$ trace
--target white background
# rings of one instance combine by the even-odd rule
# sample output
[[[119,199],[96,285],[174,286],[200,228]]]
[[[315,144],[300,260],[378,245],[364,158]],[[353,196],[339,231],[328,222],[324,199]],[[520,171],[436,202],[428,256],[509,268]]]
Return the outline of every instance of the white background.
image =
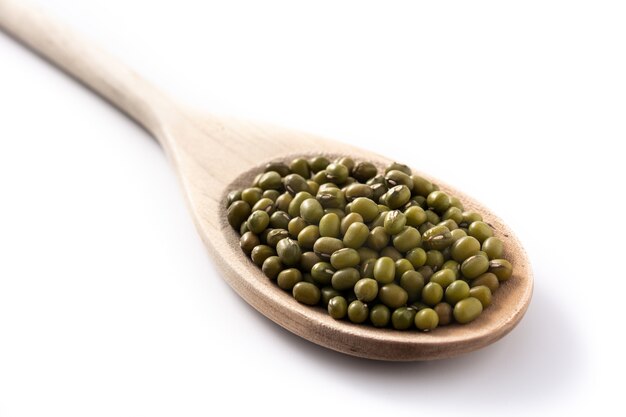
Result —
[[[242,301],[223,281],[193,228],[174,174],[155,142],[141,129],[97,97],[5,36],[0,36],[0,416],[112,416],[301,415],[453,415],[531,415],[575,414],[616,415],[625,410],[621,386],[624,374],[625,214],[623,142],[626,138],[626,7],[619,1],[422,2],[115,0],[99,1],[41,0],[47,9],[106,48],[173,95],[208,111],[275,123],[343,140],[388,156],[426,171],[478,198],[510,224],[525,245],[535,269],[535,294],[526,317],[508,337],[489,347],[456,359],[426,363],[381,363],[347,357],[310,344],[271,323]]]

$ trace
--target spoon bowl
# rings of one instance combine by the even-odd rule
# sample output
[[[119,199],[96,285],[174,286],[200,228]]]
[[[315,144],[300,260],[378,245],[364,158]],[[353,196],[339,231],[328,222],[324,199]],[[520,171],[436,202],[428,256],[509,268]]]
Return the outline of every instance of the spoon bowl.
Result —
[[[224,118],[198,117],[194,123],[183,122],[184,129],[197,129],[196,136],[188,130],[183,137],[190,139],[185,151],[174,152],[174,159],[198,229],[206,246],[222,269],[224,278],[241,297],[261,313],[281,326],[310,341],[340,352],[365,358],[394,361],[428,360],[452,357],[478,349],[498,340],[511,331],[523,316],[531,299],[533,283],[531,268],[524,249],[512,231],[496,216],[475,200],[450,186],[415,170],[420,175],[438,184],[442,190],[459,198],[466,209],[479,212],[494,229],[494,234],[505,242],[505,256],[514,266],[514,275],[493,294],[493,304],[471,323],[443,326],[430,333],[381,329],[334,320],[321,306],[315,308],[298,303],[290,293],[282,290],[267,278],[239,247],[239,235],[228,223],[226,217],[226,196],[229,191],[248,187],[269,161],[289,162],[296,157],[323,155],[331,159],[341,156],[350,156],[356,160],[371,161],[380,169],[394,161],[371,152],[312,135],[281,128]],[[229,151],[224,151],[213,141],[227,141]],[[181,142],[173,138],[175,144]]]
[[[443,326],[429,333],[380,329],[333,320],[324,310],[299,304],[291,295],[270,282],[239,248],[239,237],[226,220],[226,194],[231,190],[247,186],[269,161],[289,161],[295,157],[325,155],[329,157],[348,156],[360,161],[371,161],[381,168],[393,161],[382,156],[351,146],[312,135],[266,125],[200,114],[177,103],[113,58],[21,0],[0,0],[0,28],[102,96],[138,122],[158,140],[177,172],[197,228],[207,248],[221,268],[225,279],[239,295],[261,313],[281,326],[310,341],[337,351],[365,358],[400,361],[440,359],[459,355],[493,343],[511,331],[524,315],[532,295],[533,280],[529,261],[520,243],[513,233],[501,220],[475,200],[436,179],[415,171],[440,186],[442,190],[459,198],[466,209],[479,212],[505,243],[505,256],[514,266],[514,275],[495,292],[492,305],[470,324]]]

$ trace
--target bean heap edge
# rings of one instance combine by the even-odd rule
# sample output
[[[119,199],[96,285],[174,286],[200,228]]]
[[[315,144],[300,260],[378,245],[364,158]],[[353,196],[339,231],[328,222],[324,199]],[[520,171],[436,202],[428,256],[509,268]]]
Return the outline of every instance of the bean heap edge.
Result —
[[[427,331],[455,322],[463,324],[475,320],[491,303],[493,291],[512,276],[512,264],[503,257],[504,243],[478,213],[465,210],[459,199],[440,190],[436,184],[412,172],[405,164],[393,163],[386,167],[382,175],[372,162],[356,162],[348,156],[331,161],[323,156],[308,158],[296,158],[291,163],[271,162],[254,179],[249,188],[231,191],[227,197],[227,218],[230,225],[241,234],[240,246],[265,275],[302,304],[325,307],[333,319],[368,324],[380,328],[389,327],[399,330],[416,329]]]

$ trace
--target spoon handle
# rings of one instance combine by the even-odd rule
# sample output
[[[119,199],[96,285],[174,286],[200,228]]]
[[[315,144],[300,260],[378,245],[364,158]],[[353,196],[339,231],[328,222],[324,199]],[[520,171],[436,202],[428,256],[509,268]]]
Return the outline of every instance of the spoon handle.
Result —
[[[158,140],[162,141],[164,136],[160,134],[163,127],[163,120],[176,111],[176,107],[170,99],[152,85],[116,59],[85,40],[68,28],[57,22],[24,0],[0,0],[0,28],[90,88],[109,101],[140,124]]]

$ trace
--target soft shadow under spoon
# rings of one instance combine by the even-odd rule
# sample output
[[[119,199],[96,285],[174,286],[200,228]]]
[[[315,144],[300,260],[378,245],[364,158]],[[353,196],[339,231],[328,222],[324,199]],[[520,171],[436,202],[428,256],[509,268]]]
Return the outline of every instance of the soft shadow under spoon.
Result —
[[[289,161],[292,157],[323,154],[331,157],[349,155],[358,160],[369,160],[381,166],[389,164],[390,160],[367,151],[311,135],[270,126],[199,114],[173,101],[119,62],[24,2],[15,0],[0,0],[0,28],[35,51],[99,94],[137,121],[158,140],[178,174],[195,223],[206,246],[222,269],[224,278],[237,293],[260,312],[281,326],[310,341],[347,354],[380,360],[424,360],[451,357],[483,347],[501,338],[514,328],[525,313],[531,298],[533,283],[532,272],[525,251],[511,230],[497,217],[473,199],[427,175],[419,174],[437,183],[445,191],[460,198],[466,209],[479,211],[506,245],[505,256],[514,266],[514,275],[494,294],[493,303],[477,320],[469,324],[441,327],[430,333],[404,332],[387,329],[376,329],[333,319],[321,309],[301,305],[264,276],[261,272],[240,250],[238,236],[226,221],[226,193],[232,189],[245,187],[267,162],[278,160]]]

